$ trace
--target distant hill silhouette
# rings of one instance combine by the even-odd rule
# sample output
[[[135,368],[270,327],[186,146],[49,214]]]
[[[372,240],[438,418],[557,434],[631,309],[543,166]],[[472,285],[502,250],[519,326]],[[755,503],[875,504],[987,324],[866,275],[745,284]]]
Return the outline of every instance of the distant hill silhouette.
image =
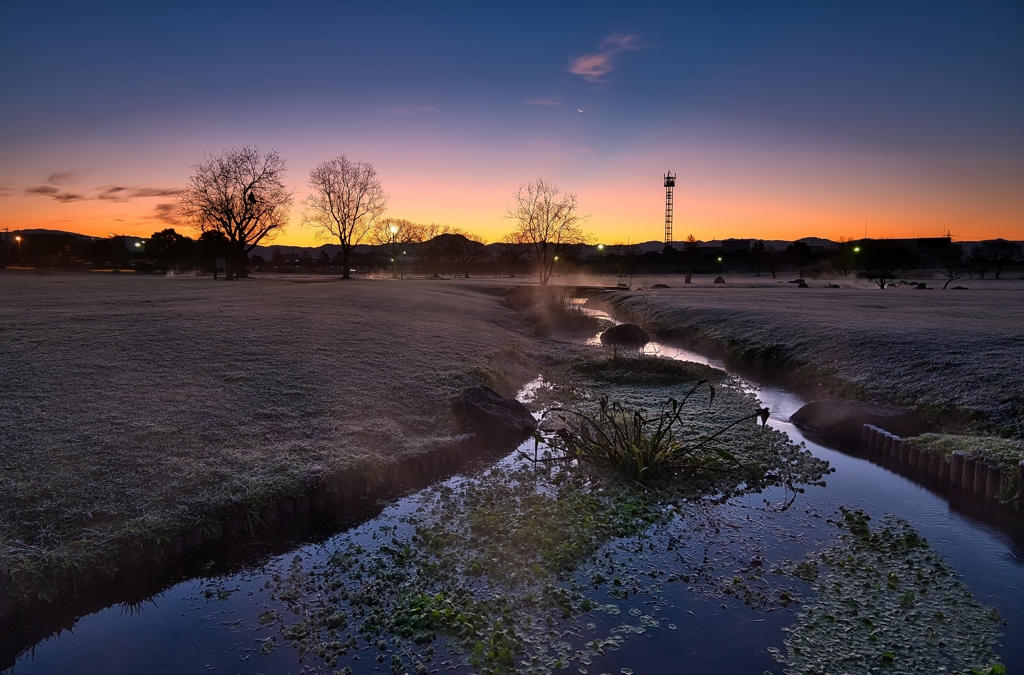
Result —
[[[269,261],[278,252],[287,257],[302,257],[307,253],[312,257],[317,258],[323,250],[331,258],[341,251],[341,245],[328,243],[317,246],[300,246],[270,243],[255,247],[250,255],[258,255]],[[74,236],[86,241],[92,241],[104,238],[68,231],[39,228],[0,231],[0,240],[12,242],[17,234],[24,236],[37,235],[55,235]],[[764,243],[769,250],[783,251],[795,241],[805,243],[813,249],[825,249],[838,243],[830,239],[815,237],[804,237],[796,240],[763,239]],[[640,254],[651,252],[659,253],[665,248],[661,240],[652,240],[634,244]],[[355,247],[354,252],[364,254],[390,247],[365,244],[361,244]],[[697,240],[697,245],[703,249],[714,248],[722,245],[723,239],[707,240]],[[955,241],[968,251],[981,241]],[[730,243],[759,241],[754,238],[731,238],[723,241]],[[143,237],[125,235],[129,246],[133,246],[135,242],[145,241]],[[673,246],[680,251],[684,249],[686,240],[674,241]],[[613,250],[624,245],[621,243],[611,244],[605,243],[606,247]],[[487,245],[488,251],[492,251],[495,244]],[[413,251],[408,250],[409,257],[413,257]],[[193,232],[183,232],[191,237]]]
[[[13,241],[15,236],[46,235],[51,235],[72,236],[87,241],[91,241],[101,238],[98,237],[67,231],[37,228],[31,229],[23,229],[0,232],[0,236],[5,240],[9,240]]]

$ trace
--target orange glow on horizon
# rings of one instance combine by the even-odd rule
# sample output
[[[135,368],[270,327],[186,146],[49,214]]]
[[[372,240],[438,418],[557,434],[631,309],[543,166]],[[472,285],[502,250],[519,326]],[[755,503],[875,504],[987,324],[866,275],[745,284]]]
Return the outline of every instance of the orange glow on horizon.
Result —
[[[983,223],[968,210],[914,209],[898,204],[876,205],[868,219],[855,210],[809,202],[797,204],[753,198],[742,200],[711,192],[698,196],[677,190],[673,239],[683,242],[690,233],[700,240],[735,238],[792,240],[804,237],[855,238],[865,237],[865,219],[868,237],[933,237],[950,231],[955,240],[1024,239],[1024,228],[1020,215],[1009,208],[997,209],[988,204]],[[112,233],[143,237],[168,227],[193,237],[199,234],[186,225],[154,219],[151,200],[116,204],[89,202],[64,204],[31,197],[6,198],[0,230],[51,229],[104,237]],[[503,216],[512,192],[507,186],[465,194],[436,184],[420,183],[398,195],[393,192],[388,215],[423,223],[438,222],[472,232],[492,243],[511,230],[512,223]],[[656,189],[644,189],[642,194],[613,186],[594,185],[579,191],[580,203],[589,217],[586,227],[597,241],[607,243],[661,240],[664,220],[664,195]],[[301,208],[294,208],[290,225],[275,238],[273,244],[289,246],[317,246],[330,242],[319,240],[315,231],[301,225]]]
[[[1024,195],[1016,185],[1013,167],[992,167],[951,177],[918,160],[813,148],[800,152],[750,143],[680,138],[665,149],[642,144],[620,154],[595,150],[584,153],[570,147],[510,150],[508,160],[494,167],[493,150],[474,143],[430,139],[417,143],[350,148],[349,156],[372,160],[389,197],[388,215],[423,223],[437,222],[472,232],[492,243],[511,230],[512,223],[504,216],[520,183],[542,176],[553,179],[564,191],[576,192],[594,242],[661,241],[664,224],[663,171],[670,166],[676,172],[674,240],[683,242],[690,233],[700,240],[733,238],[794,240],[803,237],[854,238],[869,237],[934,237],[949,231],[956,240],[1005,239],[1024,240]],[[0,230],[52,229],[103,237],[112,233],[144,237],[170,226],[192,237],[199,233],[168,218],[174,196],[140,196],[118,200],[100,198],[103,185],[119,185],[118,177],[135,175],[145,185],[172,187],[184,183],[192,150],[183,150],[170,167],[135,166],[136,158],[114,158],[104,176],[92,175],[60,190],[79,196],[67,202],[26,189],[0,194]],[[321,160],[319,147],[294,146],[282,154],[293,157],[289,181],[296,194],[290,224],[272,243],[286,246],[320,246],[315,231],[301,225],[302,200],[306,192],[303,168]],[[681,166],[667,160],[684,155],[689,163]]]

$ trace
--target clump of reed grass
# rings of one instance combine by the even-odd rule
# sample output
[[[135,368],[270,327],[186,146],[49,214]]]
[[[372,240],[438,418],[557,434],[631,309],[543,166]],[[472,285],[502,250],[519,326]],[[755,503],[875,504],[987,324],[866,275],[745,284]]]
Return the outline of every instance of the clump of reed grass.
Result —
[[[724,475],[739,470],[759,479],[762,473],[759,467],[749,465],[718,443],[719,438],[730,429],[751,419],[760,419],[763,428],[770,414],[768,408],[760,408],[751,414],[735,420],[710,434],[689,434],[682,414],[692,395],[705,386],[710,392],[709,406],[714,401],[715,387],[705,378],[693,386],[681,400],[670,399],[661,411],[653,414],[628,409],[618,402],[609,402],[608,397],[601,397],[596,415],[560,408],[552,410],[565,426],[553,432],[537,437],[558,453],[542,461],[573,461],[611,470],[621,477],[643,483],[652,482],[670,477],[691,478],[699,473]]]

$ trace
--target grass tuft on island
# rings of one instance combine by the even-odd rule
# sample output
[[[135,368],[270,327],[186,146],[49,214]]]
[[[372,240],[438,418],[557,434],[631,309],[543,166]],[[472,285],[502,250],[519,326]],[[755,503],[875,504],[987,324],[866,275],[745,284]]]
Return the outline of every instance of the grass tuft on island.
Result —
[[[598,382],[617,384],[649,385],[654,386],[680,384],[702,380],[716,382],[728,377],[724,371],[699,363],[669,359],[651,355],[618,356],[610,358],[583,357],[570,365],[571,372]]]

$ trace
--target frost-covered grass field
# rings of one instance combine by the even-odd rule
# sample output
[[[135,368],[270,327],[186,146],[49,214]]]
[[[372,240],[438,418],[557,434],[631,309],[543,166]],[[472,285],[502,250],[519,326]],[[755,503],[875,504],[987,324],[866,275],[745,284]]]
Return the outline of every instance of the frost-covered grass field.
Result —
[[[528,318],[501,305],[499,295],[522,279],[412,281],[277,278],[217,284],[207,279],[124,275],[42,274],[0,271],[0,583],[7,572],[102,565],[124,540],[191,530],[220,508],[234,504],[257,505],[301,492],[324,476],[372,468],[445,442],[456,431],[449,416],[449,399],[469,384],[485,382],[509,395],[539,372],[582,355],[583,346],[531,337],[540,333]],[[821,377],[867,397],[983,414],[990,431],[1007,428],[1019,435],[1024,392],[1024,342],[1017,317],[1024,315],[1024,282],[967,282],[970,291],[879,290],[851,280],[835,290],[815,280],[807,290],[769,280],[731,278],[721,286],[702,276],[686,287],[680,277],[634,279],[634,286],[668,283],[669,289],[617,292],[615,302],[649,326]],[[558,277],[556,283],[615,286],[615,277],[577,279]]]
[[[95,563],[116,538],[190,527],[220,505],[272,499],[297,492],[321,475],[413,454],[454,434],[448,411],[449,399],[464,387],[482,380],[509,395],[539,371],[524,354],[536,354],[536,343],[515,330],[521,318],[498,302],[499,286],[455,281],[301,281],[258,279],[229,283],[201,279],[17,272],[0,273],[0,572],[42,565]]]
[[[944,418],[949,427],[975,427],[998,433],[1020,436],[1024,428],[1024,280],[960,280],[969,291],[918,290],[907,285],[882,290],[861,279],[830,280],[841,288],[828,288],[829,280],[808,280],[809,288],[801,289],[787,281],[726,276],[726,283],[714,285],[711,277],[696,277],[692,285],[684,285],[681,276],[633,279],[633,287],[665,283],[669,288],[613,293],[611,302],[650,328],[719,350],[741,365],[803,373],[807,382],[817,381],[834,393],[923,406],[933,421],[943,424],[943,411],[955,414]]]

